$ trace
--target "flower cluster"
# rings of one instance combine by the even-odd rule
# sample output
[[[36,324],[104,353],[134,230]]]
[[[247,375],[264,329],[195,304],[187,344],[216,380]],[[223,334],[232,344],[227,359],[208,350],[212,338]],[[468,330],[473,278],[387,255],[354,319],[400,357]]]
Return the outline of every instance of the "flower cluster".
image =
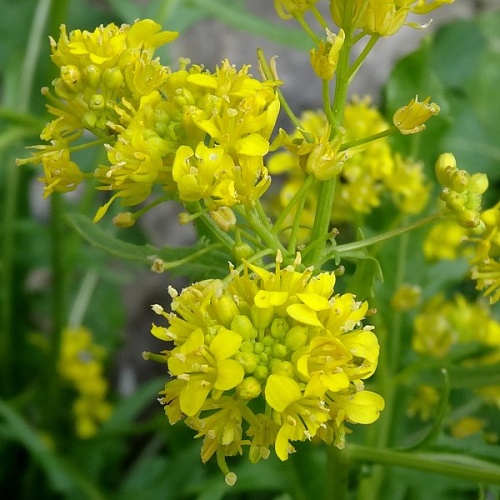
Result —
[[[462,295],[456,295],[453,300],[447,300],[442,294],[432,298],[426,302],[414,320],[414,332],[412,340],[412,349],[420,355],[440,359],[449,356],[453,359],[455,352],[462,365],[470,367],[500,363],[500,324],[489,309],[483,303],[467,301]],[[417,394],[410,408],[414,414],[419,414],[421,418],[428,419],[439,399],[435,388],[428,386],[419,386]],[[488,385],[476,390],[476,394],[486,403],[500,408],[500,385]],[[466,433],[465,429],[460,430],[453,427],[451,432],[455,434]]]
[[[79,328],[66,328],[63,332],[60,357],[58,367],[61,377],[67,380],[78,391],[78,396],[73,405],[73,411],[75,418],[75,426],[76,434],[83,438],[91,437],[97,432],[99,424],[106,420],[110,415],[112,408],[111,404],[106,400],[108,385],[103,373],[102,362],[106,354],[105,350],[93,342],[92,334],[88,329],[81,327]]]
[[[252,463],[269,456],[269,447],[274,445],[277,456],[284,461],[294,449],[291,442],[316,438],[343,448],[347,422],[367,424],[376,420],[385,403],[378,394],[365,390],[363,381],[373,374],[377,365],[379,346],[372,327],[360,325],[368,310],[368,304],[357,302],[352,294],[334,294],[335,274],[325,272],[314,276],[311,267],[299,272],[300,255],[292,265],[281,268],[281,257],[278,253],[274,272],[247,262],[240,273],[233,269],[227,281],[212,279],[190,285],[179,294],[171,288],[172,312],[167,314],[160,305],[153,306],[153,310],[168,319],[168,328],[153,325],[152,332],[157,338],[174,343],[174,349],[163,352],[170,373],[174,378],[166,384],[161,400],[171,424],[184,417],[188,425],[204,438],[201,454],[204,462],[215,454],[222,471],[229,475],[225,457],[242,453],[242,446],[249,446],[249,457]]]
[[[440,7],[444,4],[451,4],[455,0],[390,0],[381,2],[377,0],[356,0],[353,2],[346,0],[331,0],[330,5],[332,18],[338,26],[343,27],[347,23],[352,24],[353,20],[357,21],[354,27],[374,35],[386,37],[393,35],[405,24],[416,27],[421,27],[416,23],[406,23],[409,14],[426,14]]]
[[[50,101],[49,111],[57,117],[44,128],[40,137],[51,144],[34,147],[36,151],[30,159],[18,162],[42,162],[44,170],[45,193],[73,191],[85,177],[93,176],[100,183],[97,189],[114,192],[112,198],[98,211],[95,220],[100,220],[114,199],[120,198],[125,206],[137,205],[147,199],[156,185],[183,203],[203,202],[207,210],[214,211],[237,204],[251,204],[265,192],[271,181],[263,162],[263,156],[269,151],[269,139],[278,115],[279,103],[274,89],[276,82],[261,83],[250,75],[248,66],[237,69],[225,60],[213,73],[197,65],[189,66],[189,61],[181,59],[178,71],[162,65],[153,55],[156,48],[175,39],[178,33],[160,31],[161,26],[150,20],[141,20],[132,25],[101,26],[93,32],[75,30],[68,35],[63,25],[58,42],[51,40],[53,61],[59,66],[60,75],[53,83],[55,95],[47,89],[43,91]],[[108,164],[98,166],[93,173],[83,173],[71,159],[71,152],[90,145],[76,143],[86,129],[97,139],[89,144],[105,145]]]
[[[482,173],[478,173],[471,175],[466,171],[457,168],[455,157],[450,153],[443,153],[438,159],[435,166],[436,176],[439,182],[443,187],[440,197],[447,207],[455,216],[458,223],[462,226],[469,229],[477,228],[479,232],[484,228],[480,216],[482,196],[488,187],[488,180],[486,175]]]
[[[313,142],[308,142],[299,130],[289,135],[283,142],[288,151],[276,153],[270,160],[268,166],[272,174],[287,174],[280,196],[279,210],[286,206],[292,197],[301,187],[307,174],[318,176],[337,176],[336,193],[332,216],[332,221],[336,222],[356,219],[361,215],[366,215],[381,204],[381,199],[384,193],[390,193],[397,208],[404,213],[415,214],[423,210],[429,197],[430,186],[425,177],[422,164],[403,158],[393,151],[387,138],[383,137],[363,145],[355,146],[345,151],[341,149],[342,143],[355,144],[358,139],[378,134],[387,130],[389,126],[378,110],[371,106],[368,98],[355,100],[346,106],[342,139],[336,142],[328,140],[329,128],[324,114],[320,112],[305,112],[301,121],[304,130],[316,138]],[[317,193],[311,193],[306,202],[302,223],[304,227],[311,226]],[[320,154],[315,155],[315,150],[321,148],[317,144],[324,145]],[[328,146],[330,152],[325,152]],[[294,217],[292,212],[290,219]]]

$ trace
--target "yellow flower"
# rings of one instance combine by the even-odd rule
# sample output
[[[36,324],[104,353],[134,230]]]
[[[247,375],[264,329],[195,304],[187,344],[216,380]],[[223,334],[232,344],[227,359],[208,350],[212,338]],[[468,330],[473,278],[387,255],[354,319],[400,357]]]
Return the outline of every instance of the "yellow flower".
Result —
[[[435,412],[439,402],[439,393],[434,387],[426,385],[419,385],[416,389],[408,406],[407,413],[410,417],[417,416],[423,421],[428,421]]]
[[[377,339],[371,327],[360,325],[368,308],[367,303],[358,303],[352,294],[334,295],[335,274],[326,272],[314,276],[312,268],[300,270],[300,255],[292,264],[282,267],[282,256],[278,252],[274,272],[253,263],[245,262],[240,273],[233,269],[227,280],[207,280],[188,286],[180,294],[170,287],[169,293],[172,298],[171,313],[167,313],[157,304],[152,309],[168,321],[169,326],[165,328],[153,325],[151,333],[164,341],[173,341],[175,348],[150,358],[164,359],[173,378],[166,383],[161,400],[171,424],[186,416],[185,422],[203,436],[202,459],[206,461],[215,454],[220,467],[226,476],[230,474],[224,457],[242,453],[247,446],[252,463],[269,456],[269,447],[274,446],[279,459],[285,460],[293,449],[291,442],[316,436],[328,442],[342,443],[346,422],[371,423],[383,407],[383,399],[365,390],[362,380],[369,378],[376,370],[379,348]]]
[[[205,338],[201,329],[196,329],[182,346],[173,349],[168,360],[169,371],[172,375],[185,382],[179,394],[179,403],[181,411],[189,416],[194,416],[199,412],[209,393],[213,390],[215,394],[235,388],[243,380],[244,372],[242,365],[233,359],[228,359],[237,352],[242,341],[241,336],[231,330],[221,329],[214,337],[209,346],[205,345]]]
[[[233,206],[237,201],[237,194],[235,190],[233,177],[234,163],[230,156],[226,155],[221,145],[210,148],[200,142],[196,148],[196,152],[187,146],[180,146],[176,153],[172,170],[172,175],[177,187],[181,200],[188,201],[197,201],[206,199],[209,208],[216,206]]]
[[[426,236],[423,245],[424,256],[429,260],[442,260],[446,259],[453,260],[458,258],[465,252],[462,248],[467,236],[467,230],[459,225],[453,220],[444,220],[435,224]]]
[[[73,411],[75,418],[75,430],[78,437],[87,438],[93,436],[98,430],[100,424],[109,418],[113,407],[106,399],[108,388],[108,384],[103,375],[102,363],[106,355],[104,349],[93,342],[92,333],[88,329],[81,327],[79,328],[68,328],[63,331],[60,357],[58,361],[58,369],[60,376],[68,381],[77,390],[78,395],[73,404]]]
[[[303,393],[297,381],[284,376],[273,374],[267,380],[265,392],[266,401],[275,412],[275,419],[280,427],[276,437],[275,448],[277,456],[282,460],[286,460],[289,454],[295,451],[289,441],[302,441],[310,439],[316,435],[318,429],[329,419],[328,410],[321,398],[322,394],[315,391],[314,385],[308,385]]]
[[[467,437],[477,433],[483,430],[486,422],[478,418],[468,416],[464,416],[452,424],[450,430],[452,436],[459,439]]]
[[[327,28],[326,33],[326,41],[321,40],[317,48],[310,49],[310,61],[314,71],[318,77],[325,80],[329,80],[333,78],[337,65],[340,51],[343,45],[345,38],[345,33],[341,28],[337,36],[331,32]]]
[[[393,35],[403,26],[410,11],[412,0],[404,0],[400,1],[390,0],[385,1],[375,0],[369,0],[365,11],[363,15],[362,26],[367,32],[380,35],[385,37]]]
[[[405,160],[398,154],[394,154],[394,169],[391,175],[387,179],[386,183],[388,188],[392,193],[395,204],[402,213],[409,214],[419,214],[425,207],[429,198],[431,185],[426,182],[423,166],[420,162],[416,162]]]
[[[303,16],[305,12],[311,9],[318,0],[274,0],[275,9],[279,17],[286,20],[298,16]]]
[[[409,104],[398,109],[393,116],[393,123],[403,135],[418,133],[426,128],[425,123],[431,116],[437,115],[440,111],[440,109],[438,105],[434,103],[429,103],[431,97],[427,97],[423,102],[418,102],[418,96],[409,102]]]
[[[395,310],[404,311],[410,310],[418,305],[421,299],[422,295],[422,290],[419,286],[408,284],[401,284],[395,292],[391,298],[391,305]]]
[[[63,148],[55,151],[49,151],[41,155],[41,159],[43,164],[43,168],[45,176],[39,180],[45,183],[44,196],[48,196],[53,192],[66,192],[73,191],[80,183],[84,177],[77,164],[71,161],[68,148]]]
[[[493,259],[487,259],[473,267],[471,273],[471,278],[477,281],[476,288],[482,291],[485,296],[489,296],[489,300],[491,304],[496,303],[500,298],[500,262]]]

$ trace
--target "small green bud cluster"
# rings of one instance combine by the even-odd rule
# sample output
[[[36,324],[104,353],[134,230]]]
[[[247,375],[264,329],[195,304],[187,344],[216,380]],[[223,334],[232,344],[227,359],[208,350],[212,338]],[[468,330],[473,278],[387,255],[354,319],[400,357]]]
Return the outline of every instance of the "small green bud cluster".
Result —
[[[450,153],[445,153],[440,155],[436,163],[435,168],[436,175],[439,182],[443,187],[440,197],[450,211],[454,214],[459,225],[468,229],[472,229],[476,232],[481,233],[484,229],[484,225],[480,218],[482,195],[488,188],[488,180],[486,174],[482,173],[477,173],[470,175],[467,171],[458,169],[454,155]]]

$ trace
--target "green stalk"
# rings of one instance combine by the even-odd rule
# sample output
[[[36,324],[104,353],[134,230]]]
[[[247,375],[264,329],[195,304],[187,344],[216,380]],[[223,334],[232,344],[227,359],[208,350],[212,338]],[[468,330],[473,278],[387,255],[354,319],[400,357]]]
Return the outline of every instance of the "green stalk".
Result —
[[[372,237],[346,244],[336,246],[332,252],[332,256],[337,255],[347,254],[352,251],[361,249],[393,238],[423,226],[442,217],[441,213],[436,213],[425,217],[407,225],[382,233]]]
[[[332,126],[332,137],[336,135],[342,124],[348,91],[349,79],[349,64],[352,39],[352,30],[350,26],[346,24],[345,35],[345,41],[340,51],[336,75],[336,82],[334,100],[333,105],[331,105],[332,113],[327,115],[328,119],[333,121],[329,124]],[[312,241],[318,240],[324,235],[328,233],[334,199],[336,183],[336,177],[322,182],[319,189],[318,202],[311,238]],[[326,239],[321,244],[317,245],[312,252],[308,264],[319,268],[322,262],[322,258],[326,243]],[[347,18],[351,18],[353,3],[350,3],[351,10],[346,6]],[[324,90],[323,95],[323,99],[330,98]],[[325,102],[323,107],[330,106],[330,103]]]
[[[375,443],[378,448],[385,449],[392,445],[392,431],[394,427],[394,420],[397,398],[397,387],[395,383],[400,357],[401,335],[402,335],[401,326],[402,317],[400,311],[395,311],[391,316],[391,321],[388,329],[383,328],[380,337],[380,363],[377,371],[380,383],[380,391],[385,400],[385,408],[380,417],[378,424],[378,431],[375,438]],[[386,468],[378,465],[374,468],[372,476],[366,479],[360,489],[360,500],[375,500],[379,498],[386,474]],[[396,264],[396,274],[393,289],[397,290],[403,282],[405,277],[407,252],[409,233],[407,232],[402,235],[401,242],[398,248],[398,256]]]
[[[376,134],[371,135],[366,137],[354,140],[350,142],[344,143],[339,149],[339,151],[344,151],[348,149],[357,147],[362,145],[388,136],[393,134],[398,129],[394,126],[389,128]]]
[[[295,205],[305,198],[307,192],[313,184],[315,179],[312,175],[306,177],[304,182],[288,203],[283,209],[278,218],[275,222],[271,231],[275,234],[279,233],[284,222],[288,216]]]
[[[458,479],[493,485],[500,485],[500,466],[480,459],[450,453],[430,452],[413,452],[409,453],[377,448],[354,444],[349,444],[345,451],[352,461],[376,463],[393,466],[397,466],[432,473],[439,474]]]
[[[328,455],[327,476],[327,480],[325,486],[325,491],[324,500],[346,500],[348,492],[349,456],[345,450],[341,450],[331,444],[327,451]]]
[[[285,258],[288,253],[286,249],[279,240],[276,235],[272,233],[271,227],[268,218],[259,202],[252,208],[245,205],[245,214],[248,224],[255,233],[262,241],[265,247],[272,249],[275,253],[279,249]]]

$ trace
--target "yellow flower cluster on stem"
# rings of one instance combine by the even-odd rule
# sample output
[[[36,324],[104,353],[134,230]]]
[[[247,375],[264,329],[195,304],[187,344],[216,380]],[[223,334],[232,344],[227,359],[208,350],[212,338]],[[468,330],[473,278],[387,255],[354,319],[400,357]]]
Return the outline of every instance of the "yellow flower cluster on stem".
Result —
[[[168,327],[153,326],[152,333],[160,339],[174,343],[174,349],[162,353],[173,379],[166,384],[161,400],[171,424],[183,418],[204,439],[201,452],[204,463],[215,454],[224,474],[230,474],[224,457],[242,454],[245,446],[252,462],[268,457],[271,445],[280,459],[285,460],[294,449],[292,442],[317,438],[343,448],[347,424],[367,424],[376,420],[384,405],[383,399],[377,394],[364,389],[364,382],[376,370],[379,347],[372,327],[360,324],[368,312],[367,302],[357,302],[352,294],[334,294],[335,274],[324,272],[315,275],[312,268],[301,269],[299,255],[294,264],[281,268],[282,257],[278,253],[274,272],[246,262],[241,271],[233,269],[229,278],[223,281],[212,279],[190,285],[179,294],[171,288],[172,312],[167,314],[159,304],[152,307],[154,311],[168,320]]]
[[[63,332],[60,357],[58,363],[58,369],[60,376],[71,384],[76,391],[78,395],[73,404],[73,411],[75,419],[75,430],[77,435],[82,438],[92,437],[98,430],[100,424],[109,418],[112,410],[111,404],[106,400],[108,389],[108,383],[104,376],[102,363],[106,354],[103,348],[94,343],[92,333],[86,328],[81,327],[77,328],[66,328]]]

